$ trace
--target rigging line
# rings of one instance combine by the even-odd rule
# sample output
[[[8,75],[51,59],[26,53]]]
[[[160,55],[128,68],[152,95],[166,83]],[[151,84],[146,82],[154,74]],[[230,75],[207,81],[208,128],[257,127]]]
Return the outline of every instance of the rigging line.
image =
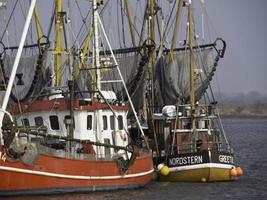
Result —
[[[207,71],[204,66],[204,63],[202,57],[203,59],[203,52],[200,51],[199,55],[196,50],[197,59],[199,59],[201,63],[201,65],[203,69],[207,79],[208,78],[209,78],[209,75]],[[213,100],[214,102],[215,100],[211,86],[209,79],[208,81],[208,86],[210,90]],[[195,42],[196,40],[197,47],[199,47],[199,43],[195,35],[196,34],[194,34]],[[200,76],[201,78],[202,86],[204,86],[204,82],[202,76]],[[196,29],[195,24],[194,22],[194,31]],[[195,22],[194,17],[193,15],[193,19]],[[208,67],[213,68],[214,66],[211,67],[211,66]],[[195,33],[196,31],[193,32]]]
[[[76,29],[72,27],[72,20],[71,22],[70,17],[72,13],[71,14],[70,4],[70,0],[68,0],[68,10],[65,17],[66,17],[66,21],[67,27],[66,26],[68,33],[68,38],[69,42],[68,42],[70,46],[70,40],[71,40],[69,35],[69,31],[70,31],[73,38],[74,38],[76,39],[74,40],[78,42],[73,42],[73,44],[71,48],[70,49],[75,47],[75,44],[77,43],[77,47],[80,47],[79,40],[78,41],[77,39],[77,37],[75,34],[75,33],[76,32],[72,31]]]
[[[110,40],[113,41],[113,44],[116,44],[117,39],[114,38],[114,35],[112,30],[113,24],[112,26],[113,19],[112,15],[114,8],[113,4],[112,4],[110,9],[108,10],[107,14],[108,18],[107,16],[108,20],[105,22],[107,23],[106,28],[107,32],[110,36]]]
[[[205,92],[203,96],[204,104],[207,105],[207,97],[206,99],[207,92]]]
[[[17,97],[17,102],[20,114],[21,117],[24,118],[24,115],[22,111],[21,102],[19,101],[20,97],[18,99]],[[13,87],[14,85],[15,92],[15,94],[16,92],[18,97],[19,95],[17,92],[16,85],[14,83]],[[25,129],[25,123],[23,122],[22,124]]]
[[[212,41],[212,37],[213,39],[212,34],[212,33],[210,29],[210,26],[207,26],[207,35],[206,33],[207,38],[206,36],[207,40],[205,41]],[[215,37],[219,38],[218,37],[215,32]]]
[[[208,84],[208,88],[209,88],[213,103],[214,101],[215,103],[215,99],[213,91],[211,85],[211,81],[209,81]],[[208,34],[210,41],[211,39],[211,35],[209,29],[209,25],[208,28]],[[205,10],[205,11],[207,10],[203,8],[205,7],[202,3],[201,5],[202,11]],[[204,69],[206,77],[208,77],[206,70],[206,68],[205,70],[203,66],[203,70]],[[209,96],[207,92],[207,96],[210,103],[211,102]],[[215,28],[214,30],[216,35],[218,38],[218,33],[217,35]],[[208,17],[207,13],[206,11],[206,16]],[[196,44],[199,46],[199,43]],[[218,52],[217,55],[218,57]],[[215,67],[217,66],[212,66]]]
[[[162,31],[160,27],[159,17],[157,13],[159,12],[156,12],[156,20],[158,29],[158,33],[161,38],[162,33],[161,35],[161,32]],[[162,43],[162,38],[159,39],[161,40],[160,43]],[[162,13],[161,14],[162,16]]]
[[[56,71],[56,75],[59,71],[61,75],[61,76],[65,78],[67,78],[67,76],[65,77],[66,76],[62,76],[66,73],[67,69],[67,66],[70,64],[68,59],[67,58],[61,66],[61,69],[57,69]]]
[[[203,68],[204,72],[204,73],[206,77],[204,77],[204,78],[208,79],[210,77],[209,76],[207,72],[207,71],[204,66],[203,59],[200,58],[199,60],[200,60],[202,68]],[[200,73],[201,84],[203,84],[200,86],[204,87],[204,85],[205,85],[203,77]],[[208,80],[208,86],[210,83],[210,81]],[[198,55],[197,57],[199,57]]]
[[[20,1],[18,0],[16,0],[15,4],[13,8],[9,17],[8,22],[7,22],[2,35],[0,41],[2,42],[4,36],[6,31],[7,31],[7,29],[11,20],[13,15],[18,2]]]
[[[68,41],[66,40],[68,40],[67,36],[68,32],[67,34],[68,29],[67,31],[66,28],[65,23],[63,17],[67,17],[66,16],[62,16],[62,19],[63,23],[62,21],[63,29],[63,33],[64,37],[65,47],[66,51],[68,51]]]
[[[169,34],[172,28],[172,26],[168,27],[170,28],[166,27],[167,32],[166,30],[165,32],[166,34],[164,36],[164,40],[168,43],[170,42],[168,41],[167,40],[168,37],[167,37]],[[175,22],[175,18],[173,18],[171,24],[174,24]]]
[[[24,18],[24,20],[26,20],[26,16],[24,10],[25,8],[23,10],[22,6],[21,1],[19,1],[19,5],[22,15]],[[25,4],[23,5],[25,6]],[[29,1],[29,3],[30,3],[30,2]]]
[[[71,46],[71,36],[76,39],[76,36],[73,30],[75,30],[75,23],[72,27],[72,23],[70,15],[71,17],[72,15],[72,9],[70,7],[71,5],[70,0],[68,0],[68,4],[67,11],[65,17],[66,21],[65,22],[67,26],[66,25],[67,33],[67,37],[68,45]],[[72,47],[69,47],[71,48],[69,49],[74,48],[75,44],[74,41]],[[77,43],[78,48],[80,46],[79,44],[79,40]]]
[[[197,57],[196,61],[197,63],[197,59],[200,61],[201,65],[201,67],[204,71],[204,73],[207,79],[209,76],[209,75],[205,67],[203,66],[205,66],[204,62],[203,57],[204,52],[201,51],[199,43],[197,39],[195,37],[195,41],[197,45],[197,47],[198,47],[195,51]],[[200,75],[202,86],[204,86],[204,84],[203,77]],[[213,68],[210,66],[208,66],[208,68]],[[200,50],[198,53],[198,49]],[[210,83],[209,81],[208,85]],[[196,62],[195,64],[197,64]],[[195,27],[194,28],[195,30]]]
[[[227,146],[228,149],[230,144],[226,136],[225,129],[224,131],[224,126],[222,124],[221,118],[218,110],[217,105],[215,108],[218,119],[219,120],[216,120],[219,125],[219,127],[220,127],[223,134],[223,136]]]
[[[121,14],[122,28],[122,32],[123,42],[124,48],[126,48],[125,37],[124,22],[123,11],[122,0],[120,0]]]
[[[137,16],[137,12],[138,6],[141,7],[140,4],[141,3],[137,3],[135,10],[134,14],[135,12],[134,16],[133,23],[134,28],[136,26]],[[137,31],[137,33],[140,38],[140,35],[138,33]],[[141,10],[141,9],[140,8],[140,10]]]
[[[24,4],[24,9],[21,3],[21,1],[19,1],[19,6],[23,17],[26,22],[26,18],[25,9],[26,11],[25,6],[27,4]],[[32,26],[29,27],[29,32],[31,32],[30,36],[31,34],[31,41],[33,44],[32,31]],[[25,42],[27,45],[27,38]],[[29,2],[29,7],[30,5],[30,0]]]
[[[182,103],[186,103],[185,100],[186,95],[185,92],[185,87],[187,87],[186,83],[183,81],[182,77],[185,77],[187,75],[187,71],[186,70],[188,69],[187,65],[188,65],[187,61],[188,51],[190,49],[186,48],[188,47],[188,41],[186,38],[184,45],[184,49],[183,54],[180,54],[186,59],[182,59],[182,62],[180,67],[179,68],[180,73],[177,75],[179,76],[178,79],[178,83],[182,91],[183,95],[180,99],[182,102]],[[186,34],[185,36],[187,39],[188,35],[188,27],[186,27]]]
[[[139,34],[136,26],[132,21],[130,25],[129,23],[129,27],[131,25],[134,29],[135,33],[136,31],[137,36],[141,37],[140,36],[140,34]],[[128,17],[127,15],[127,11],[126,13],[125,8],[123,8],[122,4],[121,6],[122,10],[124,15]]]
[[[19,39],[18,38],[17,31],[18,33],[17,29],[16,20],[13,18],[12,22],[13,21],[15,31],[14,32],[16,41],[18,44]],[[26,39],[25,42],[26,44]]]
[[[80,41],[76,39],[78,39],[78,36],[76,36],[74,31],[72,30],[74,30],[72,26],[72,22],[71,21],[67,24],[70,24],[68,25],[69,27],[70,32],[71,30],[72,36],[74,39],[74,40],[73,44],[71,48],[75,48],[75,43],[76,45],[76,46],[79,50],[81,46],[80,44]]]
[[[31,33],[30,35],[31,37],[31,43],[33,44],[34,43],[33,34],[34,33],[33,30],[33,23],[31,23],[30,29],[29,29]],[[29,7],[31,2],[30,0],[29,0]],[[37,6],[37,5],[36,4],[36,6]],[[25,8],[25,10],[26,10],[26,9]],[[26,18],[25,19],[26,21]]]
[[[200,0],[200,3],[201,7],[200,5],[201,9],[201,26],[202,38],[203,42],[205,38],[205,32],[204,28],[205,30],[204,17],[204,12],[203,7],[205,3],[203,0]]]
[[[204,87],[205,83],[204,85],[204,80],[202,75],[200,73],[199,78],[200,76],[201,86],[198,88],[201,89],[202,93],[201,91],[202,94],[206,92],[206,89]],[[206,80],[208,78],[206,75]],[[200,99],[202,97],[201,95]],[[202,86],[202,90],[201,88]],[[209,83],[208,82],[208,84],[209,84]],[[197,97],[198,97],[198,96],[197,95]]]
[[[79,3],[78,4],[77,0],[75,2],[77,7],[79,11],[79,13],[82,19],[82,24],[78,32],[77,37],[75,40],[74,43],[76,43],[76,39],[77,41],[78,37],[82,37],[80,36],[82,31],[82,30],[85,25],[87,30],[88,28],[88,26],[86,22],[88,17],[89,15],[90,17],[91,8],[89,9],[85,17],[82,15],[82,13]]]
[[[176,85],[179,91],[178,92],[178,96],[176,95],[174,96],[177,96],[181,102],[181,100],[182,95],[179,93],[182,92],[182,70],[186,68],[184,67],[182,68],[181,66],[186,66],[184,65],[186,64],[182,63],[180,67],[179,66],[178,61],[177,63],[178,59],[174,59],[173,62],[173,64],[176,64],[174,65],[179,67],[177,68],[178,72],[178,76],[177,79],[178,77],[177,85]],[[184,58],[186,58],[187,51],[185,49],[184,54]],[[184,60],[183,58],[183,63],[184,61],[185,62]]]
[[[52,11],[51,18],[50,19],[50,23],[47,35],[47,38],[49,38],[52,30],[54,19],[55,19],[56,11],[55,0],[52,7],[54,8]]]
[[[140,34],[140,35],[139,39],[140,37],[139,44],[137,45],[141,46],[141,45],[144,41],[143,42],[144,37],[143,39],[145,32],[144,34],[146,26],[146,21],[148,17],[148,2],[145,6],[145,10],[144,12],[142,26]]]
[[[209,82],[209,87],[212,98],[212,99],[215,103],[215,97],[210,83]]]
[[[117,0],[117,23],[118,31],[118,35],[119,45],[121,49],[122,47],[121,43],[120,30],[119,17],[119,11],[118,13],[119,7],[119,2],[118,4],[119,0]]]
[[[207,85],[211,93],[213,100],[214,102],[215,100],[212,89],[211,85],[209,79]],[[206,76],[206,79],[209,78],[207,71],[204,66],[203,60],[200,58],[203,69]],[[200,75],[202,86],[204,86],[204,83],[202,75],[201,77]],[[205,90],[204,93],[206,92]],[[210,102],[210,99],[209,100]]]
[[[79,13],[82,18],[83,23],[86,18],[84,18],[80,7],[77,1],[78,0],[75,0],[75,2],[77,6]]]
[[[142,3],[138,3],[138,4],[136,7],[135,13],[134,17],[135,16],[133,21],[134,21],[132,24],[134,28],[134,29],[136,32],[138,37],[141,38],[142,36],[142,30],[140,33],[138,32],[137,23],[140,23],[138,24],[142,26],[144,25],[145,15],[146,17],[146,12],[144,12],[143,20],[142,20],[139,18],[138,18],[136,13],[140,13],[138,11],[138,5],[139,5],[139,10],[143,10],[146,9],[142,7],[141,4]],[[139,46],[142,42],[140,39]]]
[[[108,1],[103,5],[103,7],[100,12],[99,15],[102,16],[102,14],[106,8],[110,0],[106,0]],[[85,24],[83,22],[82,26],[81,26],[79,31],[77,35],[77,40],[79,36],[80,37],[82,37],[78,35],[80,35],[84,25],[86,25],[86,21]],[[90,16],[90,14],[91,8],[88,12],[86,17],[85,17],[87,21],[88,16]],[[86,40],[86,36],[81,43],[82,46]],[[87,27],[89,26],[85,27],[88,29],[85,31],[87,33],[89,28]],[[76,41],[75,39],[74,44]]]
[[[2,80],[1,87],[5,87],[4,88],[5,91],[7,87],[7,82],[4,76],[5,76],[4,73],[4,67],[3,58],[1,54],[0,57],[0,76]]]
[[[222,102],[223,100],[221,93],[222,95],[221,90],[221,88],[219,83],[217,73],[215,76],[216,84],[218,89],[219,97],[219,101]],[[223,104],[222,106],[222,110],[224,110]]]
[[[166,29],[165,30],[163,34],[163,41],[165,41],[165,38],[167,37],[169,30],[170,32],[171,27],[169,27],[169,25],[171,20],[172,14],[173,16],[174,9],[176,6],[177,1],[175,1],[173,7],[172,7],[170,15],[167,21]],[[173,24],[172,22],[171,24]],[[166,32],[167,30],[167,34]]]
[[[200,3],[202,10],[203,8],[204,14],[205,14],[208,21],[211,25],[212,29],[213,27],[213,31],[214,31],[216,36],[219,37],[219,35],[215,28],[214,23],[213,25],[212,21],[207,12],[206,6],[204,4]]]

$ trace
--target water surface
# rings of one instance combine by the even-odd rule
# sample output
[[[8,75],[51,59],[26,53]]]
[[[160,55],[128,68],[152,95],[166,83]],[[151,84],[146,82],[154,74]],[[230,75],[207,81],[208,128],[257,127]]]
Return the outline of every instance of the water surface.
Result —
[[[223,120],[224,127],[228,137],[229,142],[231,143],[235,151],[235,162],[242,167],[244,171],[244,176],[233,181],[229,182],[207,183],[175,183],[153,182],[146,186],[145,188],[136,190],[127,190],[111,192],[102,192],[83,194],[68,194],[64,195],[38,196],[30,196],[7,198],[18,200],[24,199],[31,200],[56,200],[60,199],[73,200],[139,200],[143,199],[150,200],[160,200],[158,199],[170,200],[185,199],[183,200],[200,199],[214,199],[218,200],[223,199],[238,199],[242,200],[253,199],[267,199],[267,118],[241,118],[227,118]]]

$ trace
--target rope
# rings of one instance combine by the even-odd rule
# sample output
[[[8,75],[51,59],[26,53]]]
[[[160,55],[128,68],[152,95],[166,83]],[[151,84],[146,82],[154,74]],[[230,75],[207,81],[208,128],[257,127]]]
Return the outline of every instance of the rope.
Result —
[[[119,11],[118,13],[119,8],[119,4],[118,1],[120,0],[117,0],[117,21],[118,35],[119,45],[121,49],[122,47],[121,41],[120,30],[119,16]]]
[[[173,26],[169,27],[169,26],[171,19],[172,16],[174,11],[175,6],[177,2],[176,0],[172,8],[169,18],[168,17],[166,28],[163,34],[163,41],[165,41],[165,39],[168,34],[168,33],[172,27]],[[172,21],[171,25],[174,23]],[[173,21],[175,19],[171,20]]]
[[[120,0],[121,11],[121,15],[122,27],[122,32],[123,44],[124,48],[126,48],[125,37],[124,22],[123,11],[122,0]]]
[[[4,36],[7,30],[7,26],[8,27],[11,20],[11,18],[13,15],[18,2],[20,1],[17,0],[12,10],[7,23],[5,27],[2,35],[0,41],[2,42]]]

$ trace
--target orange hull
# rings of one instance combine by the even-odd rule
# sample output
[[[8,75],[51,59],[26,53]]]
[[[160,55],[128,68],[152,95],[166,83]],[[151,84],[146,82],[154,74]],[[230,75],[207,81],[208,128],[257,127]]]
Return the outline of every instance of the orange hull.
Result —
[[[115,161],[100,161],[68,159],[44,155],[40,155],[35,165],[33,166],[26,165],[20,162],[11,162],[0,160],[0,175],[1,179],[0,184],[0,195],[39,194],[47,194],[63,192],[80,192],[106,190],[110,190],[142,187],[148,183],[151,179],[153,171],[152,157],[151,153],[143,153],[143,155],[135,157],[136,159],[126,172],[122,174],[118,165]]]

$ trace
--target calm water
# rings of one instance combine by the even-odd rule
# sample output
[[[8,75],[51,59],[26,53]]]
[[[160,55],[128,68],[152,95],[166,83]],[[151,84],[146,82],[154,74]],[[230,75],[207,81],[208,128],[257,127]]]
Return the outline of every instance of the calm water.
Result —
[[[234,181],[218,183],[169,183],[153,182],[143,189],[111,192],[102,192],[86,194],[78,194],[56,195],[41,197],[32,196],[28,197],[22,197],[8,198],[18,200],[23,199],[36,200],[54,200],[58,199],[77,200],[139,200],[143,199],[152,200],[162,199],[166,200],[189,199],[240,199],[244,200],[249,199],[267,199],[267,118],[261,119],[244,119],[228,118],[223,120],[224,127],[230,142],[235,150],[236,164],[241,165],[244,171],[244,176]]]

